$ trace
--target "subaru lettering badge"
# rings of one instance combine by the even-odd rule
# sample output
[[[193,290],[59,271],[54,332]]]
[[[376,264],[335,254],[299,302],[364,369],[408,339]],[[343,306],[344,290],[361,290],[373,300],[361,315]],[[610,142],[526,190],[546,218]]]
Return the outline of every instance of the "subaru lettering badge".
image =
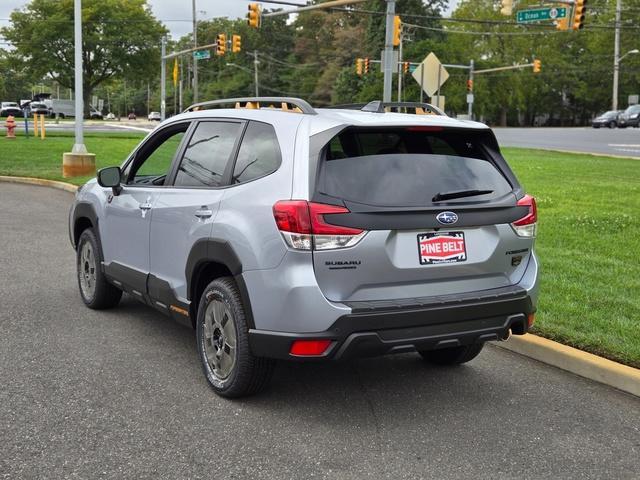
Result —
[[[458,220],[458,215],[453,212],[449,211],[439,213],[436,217],[436,218],[441,224],[450,225],[456,223]]]

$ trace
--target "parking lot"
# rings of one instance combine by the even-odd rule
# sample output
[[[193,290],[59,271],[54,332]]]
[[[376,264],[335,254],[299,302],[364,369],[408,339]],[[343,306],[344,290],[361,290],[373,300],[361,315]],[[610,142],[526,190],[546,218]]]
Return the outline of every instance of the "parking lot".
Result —
[[[199,368],[193,331],[126,297],[117,309],[99,312],[86,309],[78,296],[73,254],[65,227],[71,194],[46,188],[0,183],[0,239],[2,255],[0,270],[0,322],[4,330],[0,342],[0,476],[8,478],[284,478],[637,478],[640,470],[640,399],[492,346],[466,367],[441,369],[426,366],[417,355],[408,354],[329,365],[280,365],[270,389],[260,396],[237,401],[222,400],[211,392]]]

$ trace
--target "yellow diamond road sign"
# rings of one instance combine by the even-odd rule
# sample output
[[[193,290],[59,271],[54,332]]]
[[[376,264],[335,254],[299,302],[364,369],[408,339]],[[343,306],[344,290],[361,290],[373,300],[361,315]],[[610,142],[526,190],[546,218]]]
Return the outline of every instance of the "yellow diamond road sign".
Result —
[[[439,60],[435,54],[432,51],[415,70],[412,74],[413,78],[420,84],[427,95],[431,97],[437,92],[438,88],[444,84],[449,77],[449,74]]]

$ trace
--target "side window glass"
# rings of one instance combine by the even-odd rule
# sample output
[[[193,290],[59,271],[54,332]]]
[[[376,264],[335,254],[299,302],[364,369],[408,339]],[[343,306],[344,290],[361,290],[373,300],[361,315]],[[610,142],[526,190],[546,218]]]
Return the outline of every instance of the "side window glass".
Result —
[[[153,139],[140,151],[128,176],[127,184],[134,185],[164,185],[165,180],[177,151],[188,127],[188,124],[184,124],[159,135],[158,139]]]
[[[268,124],[257,122],[250,122],[246,130],[238,155],[233,174],[232,184],[236,184],[249,181],[269,174],[277,170],[281,162],[281,154],[278,141],[274,130],[272,126]]]
[[[222,184],[224,172],[232,154],[235,143],[240,132],[241,123],[219,122],[201,122],[197,127],[185,151],[176,176],[175,186],[216,187]]]

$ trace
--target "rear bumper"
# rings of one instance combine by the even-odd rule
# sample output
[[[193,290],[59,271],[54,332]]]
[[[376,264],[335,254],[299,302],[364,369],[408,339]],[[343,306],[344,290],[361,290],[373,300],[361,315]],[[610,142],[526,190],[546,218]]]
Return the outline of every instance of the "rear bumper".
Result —
[[[349,302],[352,313],[340,316],[327,331],[312,333],[288,333],[252,329],[249,333],[250,345],[254,355],[281,359],[315,361],[337,360],[355,357],[372,356],[418,350],[426,350],[471,344],[504,338],[510,329],[515,334],[524,334],[529,329],[527,316],[535,312],[535,301],[527,290],[518,285],[469,294],[407,299],[400,301]],[[323,355],[310,357],[299,357],[288,354],[294,340],[327,339],[333,342]]]

